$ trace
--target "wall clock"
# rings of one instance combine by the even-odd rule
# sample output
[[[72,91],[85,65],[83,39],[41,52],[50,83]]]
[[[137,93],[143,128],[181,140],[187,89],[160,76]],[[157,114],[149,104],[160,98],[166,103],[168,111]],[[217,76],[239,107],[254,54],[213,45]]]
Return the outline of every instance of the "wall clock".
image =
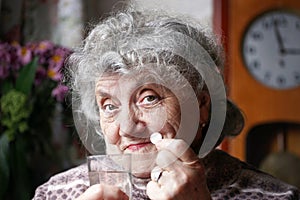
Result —
[[[257,17],[248,27],[244,34],[242,44],[242,54],[245,66],[254,78],[262,84],[275,89],[288,89],[298,87],[300,84],[300,37],[300,15],[286,10],[277,9],[273,11],[267,12]]]
[[[291,123],[293,127],[299,127],[300,121],[300,83],[299,79],[300,71],[300,0],[295,0],[214,0],[213,11],[213,28],[216,33],[222,35],[225,47],[227,63],[225,67],[225,79],[228,89],[228,95],[241,109],[245,116],[245,126],[241,134],[234,138],[226,140],[222,145],[222,148],[242,160],[246,160],[247,150],[247,139],[250,134],[259,127],[266,125],[271,129],[275,129],[283,124],[288,131]],[[290,141],[289,148],[300,156],[300,129],[293,129],[293,137]],[[263,131],[258,134],[264,134]]]

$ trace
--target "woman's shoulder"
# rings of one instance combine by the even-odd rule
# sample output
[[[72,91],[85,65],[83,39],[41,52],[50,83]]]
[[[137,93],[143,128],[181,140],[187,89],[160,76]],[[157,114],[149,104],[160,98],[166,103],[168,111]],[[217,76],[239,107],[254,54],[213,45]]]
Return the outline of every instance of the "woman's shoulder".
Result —
[[[55,199],[74,199],[84,192],[87,188],[89,185],[88,172],[86,164],[83,164],[78,166],[57,174],[53,176],[45,183],[41,185],[36,189],[35,193],[34,200]]]
[[[213,199],[231,199],[235,198],[242,199],[283,199],[300,200],[300,192],[297,188],[282,181],[268,174],[263,172],[248,164],[238,159],[231,156],[225,152],[219,150],[215,150],[209,154],[205,159],[205,164],[207,168],[207,179],[208,185],[211,191]]]

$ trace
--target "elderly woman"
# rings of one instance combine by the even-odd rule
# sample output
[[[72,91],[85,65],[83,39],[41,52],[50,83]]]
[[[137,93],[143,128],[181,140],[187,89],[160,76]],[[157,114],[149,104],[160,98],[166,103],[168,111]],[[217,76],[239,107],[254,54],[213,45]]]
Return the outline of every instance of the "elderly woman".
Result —
[[[84,45],[70,57],[70,69],[73,91],[74,118],[80,136],[87,149],[93,154],[99,153],[99,145],[104,138],[107,154],[132,154],[133,159],[132,176],[132,199],[300,199],[299,190],[257,170],[220,150],[215,149],[226,135],[237,135],[243,127],[243,117],[237,107],[227,100],[221,74],[223,65],[222,50],[213,35],[209,33],[208,29],[183,16],[173,16],[157,12],[137,12],[131,8],[111,16],[94,27],[86,39]],[[34,199],[82,199],[86,200],[107,199],[128,199],[127,195],[116,186],[101,184],[89,186],[87,166],[82,165],[54,176],[46,183],[37,188]]]

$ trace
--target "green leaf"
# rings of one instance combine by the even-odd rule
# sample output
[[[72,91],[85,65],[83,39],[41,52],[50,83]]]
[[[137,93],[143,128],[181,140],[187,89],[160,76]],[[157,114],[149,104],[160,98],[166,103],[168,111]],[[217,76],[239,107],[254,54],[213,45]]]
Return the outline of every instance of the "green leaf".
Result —
[[[16,89],[21,92],[27,95],[29,95],[30,91],[34,81],[35,75],[36,70],[38,65],[38,59],[36,56],[32,61],[21,69],[18,77],[16,81]]]
[[[0,199],[3,199],[7,191],[9,180],[9,164],[8,160],[9,148],[9,141],[6,134],[4,134],[0,136],[0,180],[1,184],[0,191]]]
[[[14,177],[13,175],[14,183],[14,191],[18,194],[15,194],[15,199],[22,200],[26,200],[30,199],[30,194],[32,183],[30,177],[28,166],[28,164],[26,160],[27,151],[26,150],[26,145],[27,141],[22,137],[17,139],[15,145],[14,158],[14,162],[15,166],[12,166],[14,170]]]
[[[31,195],[31,192],[30,194],[32,183],[30,177],[30,173],[26,159],[27,155],[28,157],[28,152],[26,147],[26,143],[29,143],[23,137],[19,137],[19,138],[15,140],[10,151],[10,166],[12,171],[10,179],[11,182],[13,187],[12,191],[9,190],[14,193],[10,195],[11,199],[26,200],[30,199]]]

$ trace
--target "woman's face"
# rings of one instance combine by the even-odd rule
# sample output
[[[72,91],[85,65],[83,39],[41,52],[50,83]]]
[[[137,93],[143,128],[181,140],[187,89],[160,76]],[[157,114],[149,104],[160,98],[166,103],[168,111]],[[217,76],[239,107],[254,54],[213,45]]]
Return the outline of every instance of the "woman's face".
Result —
[[[180,127],[181,116],[179,102],[175,95],[168,89],[160,84],[155,83],[155,81],[147,81],[146,75],[140,74],[133,76],[124,76],[116,75],[102,76],[96,84],[96,98],[100,113],[100,125],[105,138],[107,153],[114,153],[123,154],[128,153],[134,155],[135,165],[132,167],[138,174],[145,173],[139,176],[147,176],[154,165],[157,151],[155,145],[150,142],[150,135],[155,132],[160,132],[163,138],[174,138]]]
[[[199,116],[198,101],[196,108],[190,106],[190,101],[185,101],[189,98],[185,98],[187,93],[180,93],[176,90],[177,96],[182,96],[177,98],[171,90],[175,86],[171,84],[169,89],[151,80],[147,81],[148,73],[140,74],[129,76],[112,75],[102,76],[96,84],[96,98],[99,109],[100,119],[100,125],[105,138],[107,153],[128,154],[132,154],[133,161],[132,170],[135,175],[142,177],[147,177],[154,166],[157,150],[154,144],[150,143],[150,135],[155,132],[160,132],[163,138],[167,139],[178,137],[183,139],[187,142],[199,145],[201,137],[201,129],[191,129],[190,122],[195,121],[197,128],[199,123],[197,116]],[[201,108],[201,116],[207,116],[208,110]],[[197,135],[188,136],[190,132]],[[189,137],[192,138],[192,141],[185,140]],[[180,105],[184,110],[184,114],[180,109]],[[186,103],[179,104],[179,100]],[[180,118],[182,117],[187,118],[187,121]],[[199,106],[202,107],[209,108],[209,106]],[[199,146],[195,148],[199,150]]]
[[[131,77],[127,77],[116,75],[104,76],[96,83],[96,98],[100,113],[100,124],[105,137],[106,143],[114,145],[116,150],[120,153],[142,154],[151,153],[156,151],[155,145],[150,142],[150,135],[154,132],[160,132],[164,138],[174,138],[179,127],[180,121],[180,114],[179,105],[177,99],[173,93],[164,87],[158,84],[144,81],[142,75]]]

